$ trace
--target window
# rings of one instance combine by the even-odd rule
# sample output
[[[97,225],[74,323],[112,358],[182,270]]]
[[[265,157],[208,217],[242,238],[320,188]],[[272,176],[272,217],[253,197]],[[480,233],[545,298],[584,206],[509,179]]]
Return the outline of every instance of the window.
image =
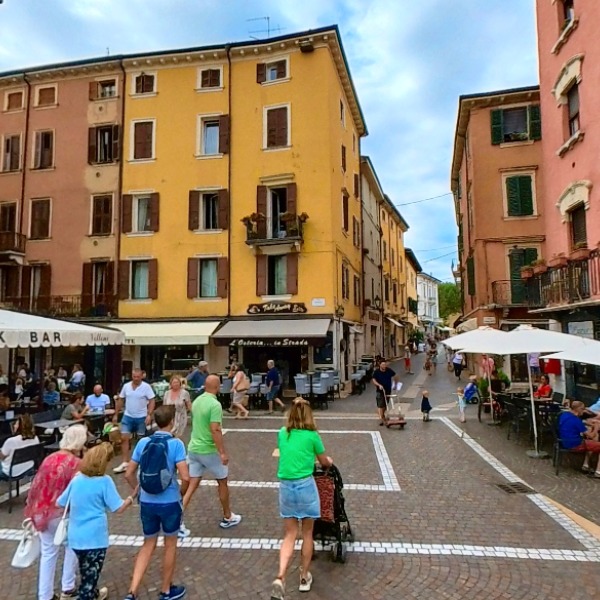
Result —
[[[19,133],[18,135],[8,135],[4,137],[2,157],[2,162],[1,164],[3,172],[18,171],[20,168],[20,162],[21,154],[20,147],[21,137]]]
[[[105,125],[103,126],[95,127],[88,129],[88,162],[91,164],[102,164],[116,162],[119,157],[119,125]]]
[[[201,229],[208,230],[214,230],[219,229],[218,219],[219,209],[219,201],[218,194],[214,193],[204,193],[202,196],[202,216]]]
[[[283,238],[287,237],[287,225],[283,216],[288,212],[288,187],[280,188],[269,188],[269,202],[267,206],[267,237],[271,239]]]
[[[90,82],[89,95],[89,100],[107,99],[116,97],[117,90],[116,85],[116,79],[107,79],[109,80],[95,81]]]
[[[222,73],[220,68],[215,68],[213,69],[205,69],[201,71],[200,80],[200,89],[215,88],[221,88],[221,77]]]
[[[94,299],[98,301],[111,292],[113,290],[109,290],[108,279],[109,262],[94,262],[92,265],[92,291]]]
[[[266,118],[264,140],[264,148],[270,148],[285,147],[290,145],[290,141],[288,121],[289,117],[287,106],[266,109]]]
[[[531,175],[506,176],[506,189],[507,209],[506,214],[510,217],[530,216],[534,214],[533,193],[533,181]]]
[[[356,136],[353,132],[352,139],[352,145],[353,153],[356,153]]]
[[[349,289],[350,282],[350,278],[349,267],[345,264],[343,264],[341,274],[342,278],[341,282],[342,290],[342,298],[345,300],[349,300],[350,296],[350,287]]]
[[[267,256],[267,295],[283,295],[288,293],[287,288],[287,255],[283,255],[279,256]]]
[[[12,92],[7,92],[5,98],[5,110],[8,111],[19,110],[23,108],[24,102],[24,95],[23,91],[16,91]]]
[[[41,87],[36,88],[36,106],[40,107],[45,106],[52,106],[56,104],[56,99],[57,87],[54,85],[48,86]]]
[[[384,240],[382,243],[382,249],[383,259],[384,261],[387,260],[387,242]]]
[[[271,82],[284,79],[288,76],[287,69],[287,59],[281,59],[281,60],[265,63],[261,63],[257,64],[257,82],[260,83]]]
[[[149,274],[150,276],[149,261],[145,260],[131,261],[131,293],[130,297],[133,299],[145,299],[149,298]]]
[[[53,147],[54,145],[54,132],[50,130],[46,131],[39,131],[35,132],[34,169],[41,169],[52,168],[54,163]]]
[[[160,200],[160,193],[140,193],[138,194],[124,194],[122,198],[121,207],[122,211],[121,222],[122,233],[136,233],[159,232]]]
[[[357,306],[361,305],[360,304],[361,294],[360,283],[360,279],[359,277],[355,275],[354,278],[354,284],[353,288],[354,296],[354,304]]]
[[[348,195],[344,194],[342,196],[342,227],[345,232],[349,232],[349,199]]]
[[[386,215],[385,211],[382,211],[381,216],[382,221],[385,222],[386,220]]]
[[[393,304],[397,304],[398,296],[398,290],[397,283],[394,282],[392,286],[392,298]]]
[[[12,202],[4,202],[0,204],[0,232],[16,232],[16,223],[17,207],[16,203]]]
[[[389,279],[385,278],[384,281],[384,300],[389,303],[390,292]]]
[[[134,79],[135,90],[135,94],[148,94],[156,92],[156,76],[153,74],[142,73],[137,75]]]
[[[572,21],[573,21],[575,17],[574,6],[574,0],[562,0],[563,6],[564,26],[568,25]]]
[[[218,296],[218,261],[215,257],[208,259],[201,259],[198,261],[199,265],[199,290],[198,295],[202,298],[213,298]]]
[[[133,199],[133,232],[149,232],[153,231],[151,220],[151,195],[141,195],[143,196],[138,196]]]
[[[35,199],[31,201],[31,214],[30,239],[35,240],[46,239],[50,237],[50,199]]]
[[[345,108],[344,104],[342,100],[340,100],[340,119],[342,126],[345,126]]]
[[[468,257],[466,262],[467,278],[467,289],[468,295],[473,296],[476,294],[475,268],[475,264],[473,256]]]
[[[100,195],[92,197],[92,226],[91,235],[110,235],[112,232],[112,208],[113,200],[112,195]]]
[[[219,154],[219,118],[214,119],[202,119],[202,129],[201,134],[202,138],[201,143],[201,154],[206,155],[214,155]]]
[[[518,142],[541,139],[541,114],[539,105],[531,105],[505,109],[496,109],[490,111],[491,119],[491,134],[492,144],[497,145],[505,143]]]
[[[341,162],[342,172],[346,172],[347,165],[346,156],[346,148],[343,144],[341,147]]]
[[[352,220],[353,222],[353,242],[354,246],[359,247],[360,247],[360,224],[358,220],[357,220],[354,216]]]
[[[580,116],[579,118],[580,111],[579,104],[580,106],[579,97],[579,86],[576,82],[567,92],[567,105],[568,115],[569,137],[575,136],[580,129]]]
[[[570,211],[571,231],[571,242],[573,248],[583,247],[587,246],[586,210],[585,209],[585,205],[582,204]]]
[[[395,252],[394,248],[391,248],[390,251],[391,261],[391,265],[394,266],[395,266]]]
[[[154,159],[154,121],[138,121],[133,124],[134,129],[132,155],[133,160]]]

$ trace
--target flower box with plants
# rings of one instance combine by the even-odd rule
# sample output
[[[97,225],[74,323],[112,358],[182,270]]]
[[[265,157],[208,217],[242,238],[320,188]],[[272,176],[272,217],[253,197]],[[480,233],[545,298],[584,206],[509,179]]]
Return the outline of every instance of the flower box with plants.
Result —
[[[554,254],[548,261],[548,266],[552,268],[559,268],[567,266],[567,258],[563,252],[558,254]]]
[[[533,268],[531,265],[527,265],[522,267],[521,268],[520,272],[522,280],[523,279],[528,279],[532,278],[534,274]]]
[[[574,247],[569,256],[569,261],[578,261],[587,260],[591,254],[591,250],[588,248],[587,243],[582,242],[578,242]]]
[[[540,274],[545,273],[548,269],[548,267],[545,260],[543,259],[539,259],[532,262],[531,265],[533,268],[533,273],[536,274]]]

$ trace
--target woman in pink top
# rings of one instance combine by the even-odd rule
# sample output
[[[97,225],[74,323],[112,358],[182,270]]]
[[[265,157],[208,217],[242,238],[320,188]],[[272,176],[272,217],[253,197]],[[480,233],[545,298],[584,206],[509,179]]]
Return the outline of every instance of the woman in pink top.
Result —
[[[73,551],[66,546],[62,577],[62,592],[60,597],[54,594],[54,576],[60,547],[54,545],[54,536],[63,511],[56,506],[56,501],[79,470],[80,457],[87,439],[86,428],[82,425],[73,425],[66,430],[60,442],[60,450],[48,456],[42,463],[33,481],[28,494],[24,517],[32,519],[36,529],[40,533],[41,547],[40,566],[38,582],[38,600],[66,600],[77,597],[76,580],[78,561]]]

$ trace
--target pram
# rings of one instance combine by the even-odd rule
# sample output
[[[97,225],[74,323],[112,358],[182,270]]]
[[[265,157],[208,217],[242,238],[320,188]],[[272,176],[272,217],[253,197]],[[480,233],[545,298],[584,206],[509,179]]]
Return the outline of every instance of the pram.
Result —
[[[398,397],[395,395],[386,395],[386,401],[385,424],[387,428],[398,425],[402,430],[406,424],[406,420],[404,416],[399,407],[395,406],[394,399]]]
[[[321,508],[321,518],[316,520],[314,526],[314,539],[321,542],[323,548],[326,542],[333,542],[332,551],[332,561],[344,563],[346,559],[347,543],[354,542],[354,536],[345,509],[345,502],[343,494],[343,480],[337,467],[333,465],[327,469],[323,469],[320,465],[315,465],[314,476],[319,493]]]

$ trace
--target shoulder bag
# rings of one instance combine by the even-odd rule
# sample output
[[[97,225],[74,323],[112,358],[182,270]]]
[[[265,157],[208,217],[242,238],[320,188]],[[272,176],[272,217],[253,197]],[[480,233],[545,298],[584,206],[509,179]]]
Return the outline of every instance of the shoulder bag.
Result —
[[[41,550],[41,546],[39,534],[35,529],[32,519],[25,519],[22,524],[22,535],[14,555],[12,559],[11,566],[17,568],[26,568],[32,565],[39,557]]]
[[[53,542],[55,546],[61,546],[66,543],[67,538],[69,519],[68,515],[70,506],[70,494],[63,513],[63,514],[59,522],[55,533]]]

